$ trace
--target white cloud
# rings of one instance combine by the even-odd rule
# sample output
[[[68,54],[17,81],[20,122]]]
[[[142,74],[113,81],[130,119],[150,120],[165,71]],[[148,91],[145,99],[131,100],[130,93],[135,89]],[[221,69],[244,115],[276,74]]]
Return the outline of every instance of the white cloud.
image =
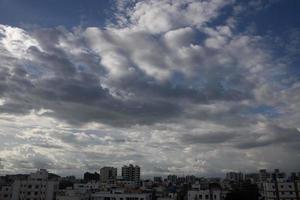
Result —
[[[276,167],[293,168],[298,167],[298,158],[292,161],[293,154],[298,151],[299,139],[291,140],[299,123],[299,84],[295,83],[285,88],[273,76],[285,72],[285,65],[277,61],[265,45],[263,37],[244,32],[237,32],[234,15],[215,26],[210,23],[220,15],[220,10],[234,1],[150,0],[148,1],[118,1],[118,10],[117,17],[119,24],[109,24],[106,28],[92,27],[70,31],[61,27],[45,29],[38,28],[28,31],[18,28],[0,25],[0,111],[1,141],[3,145],[0,149],[5,171],[29,170],[35,167],[45,166],[60,173],[69,172],[79,173],[83,170],[97,170],[99,166],[108,165],[120,166],[132,162],[142,165],[144,173],[202,173],[210,174],[231,170],[255,170],[259,167],[268,167],[277,160],[272,154],[276,152],[291,162],[278,162]],[[264,106],[271,110],[272,118],[263,110]]]

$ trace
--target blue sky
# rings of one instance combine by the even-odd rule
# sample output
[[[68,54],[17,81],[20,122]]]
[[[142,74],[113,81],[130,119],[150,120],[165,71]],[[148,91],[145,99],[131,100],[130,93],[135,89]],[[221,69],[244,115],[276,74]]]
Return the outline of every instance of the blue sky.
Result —
[[[63,25],[70,28],[74,26],[80,26],[78,25],[89,26],[104,26],[106,18],[112,11],[111,7],[113,3],[108,0],[106,1],[89,0],[87,1],[74,0],[76,1],[68,0],[64,1],[54,0],[38,1],[34,0],[30,0],[26,1],[20,0],[13,1],[1,0],[0,4],[1,8],[1,13],[0,15],[1,23],[17,26],[30,25],[36,25],[44,27],[50,27]]]
[[[0,148],[0,173],[28,172],[40,168],[46,168],[60,174],[81,174],[84,170],[96,171],[102,166],[110,165],[117,167],[130,163],[142,165],[143,175],[166,174],[188,174],[217,175],[230,171],[244,171],[251,172],[261,168],[279,168],[289,171],[299,171],[300,155],[300,79],[300,2],[296,0],[250,0],[246,1],[228,0],[147,0],[72,1],[0,0],[0,140],[3,144]]]

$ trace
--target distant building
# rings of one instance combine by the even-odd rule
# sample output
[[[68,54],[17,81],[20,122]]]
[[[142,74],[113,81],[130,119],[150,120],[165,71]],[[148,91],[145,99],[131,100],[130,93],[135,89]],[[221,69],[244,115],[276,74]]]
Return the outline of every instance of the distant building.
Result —
[[[177,176],[175,175],[168,175],[167,178],[168,181],[172,183],[176,183],[177,181]]]
[[[154,179],[153,179],[155,183],[161,183],[162,181],[162,177],[154,177]]]
[[[192,175],[188,176],[186,176],[186,183],[189,183],[194,184],[196,180],[196,177]]]
[[[269,172],[268,173],[266,169],[263,169],[259,170],[259,181],[262,182],[266,181],[271,178],[271,174]]]
[[[133,166],[131,163],[129,166],[123,166],[122,169],[122,176],[125,181],[132,181],[136,183],[137,184],[139,184],[140,180],[140,167],[136,165],[137,166]]]
[[[211,188],[213,189],[199,190],[192,190],[188,191],[187,199],[190,200],[221,200],[222,198],[222,192],[220,188]]]
[[[100,169],[100,181],[103,183],[114,183],[116,181],[117,177],[117,168],[111,167],[104,167]]]
[[[259,174],[257,173],[248,173],[250,174],[245,174],[245,180],[249,180],[251,183],[255,183],[259,182]]]
[[[84,181],[86,182],[95,181],[99,181],[100,179],[100,174],[96,173],[98,172],[93,173],[87,172],[85,173],[84,174]]]
[[[47,200],[52,200],[55,198],[55,194],[58,190],[58,185],[59,181],[57,180],[51,180],[48,178],[48,174],[49,175],[47,171],[43,169],[42,169],[40,170],[39,170],[35,173],[30,174],[28,178],[24,180],[15,180],[12,187],[12,196],[11,200],[30,200],[38,199]]]
[[[243,174],[240,172],[230,172],[226,173],[226,179],[230,181],[238,182],[243,181]]]

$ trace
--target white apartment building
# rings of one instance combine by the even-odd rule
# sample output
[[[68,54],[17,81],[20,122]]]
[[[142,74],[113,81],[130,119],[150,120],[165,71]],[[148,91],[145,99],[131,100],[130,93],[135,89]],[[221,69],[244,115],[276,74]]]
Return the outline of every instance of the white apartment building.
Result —
[[[152,195],[147,193],[117,193],[103,192],[99,192],[91,195],[91,200],[150,200],[152,199]]]
[[[262,199],[267,200],[300,200],[300,182],[290,182],[284,181],[286,182],[262,182],[260,186],[260,193],[262,197]]]
[[[56,180],[48,180],[48,173],[46,170],[42,169],[40,170],[39,170],[35,173],[30,174],[30,175],[27,179],[23,180],[15,180],[12,187],[12,196],[11,200],[54,200],[55,198],[55,193],[58,189],[58,184],[60,183]]]

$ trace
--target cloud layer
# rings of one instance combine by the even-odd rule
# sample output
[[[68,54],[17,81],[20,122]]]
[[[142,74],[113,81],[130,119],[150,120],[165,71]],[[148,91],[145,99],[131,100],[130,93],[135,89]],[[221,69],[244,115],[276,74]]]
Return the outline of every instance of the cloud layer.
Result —
[[[3,172],[24,171],[43,167],[55,170],[59,173],[78,173],[82,170],[97,170],[100,166],[109,165],[119,166],[132,162],[139,164],[150,174],[169,173],[191,173],[214,174],[231,170],[254,170],[258,168],[278,167],[290,170],[299,169],[300,157],[299,151],[300,139],[299,125],[300,115],[300,86],[298,78],[289,72],[290,62],[298,50],[290,46],[285,47],[292,52],[278,57],[269,42],[271,37],[257,35],[250,31],[239,31],[236,25],[239,19],[240,11],[254,5],[257,11],[268,8],[257,0],[255,4],[239,4],[232,1],[215,0],[209,1],[183,0],[152,0],[148,1],[116,1],[116,13],[105,28],[94,27],[67,29],[63,27],[23,29],[0,24],[0,107],[1,141],[4,145],[0,148]],[[294,31],[293,37],[299,38],[299,32]]]

